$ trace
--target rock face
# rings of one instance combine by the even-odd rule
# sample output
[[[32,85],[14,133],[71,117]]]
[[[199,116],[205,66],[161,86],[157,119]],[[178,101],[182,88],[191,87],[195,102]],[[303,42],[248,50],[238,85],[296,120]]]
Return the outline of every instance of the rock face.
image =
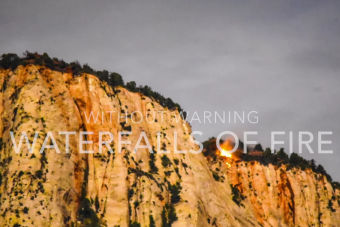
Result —
[[[70,73],[63,73],[36,65],[19,66],[14,70],[0,70],[0,136],[1,140],[0,167],[0,226],[182,226],[340,226],[339,190],[334,189],[324,176],[308,170],[293,169],[287,170],[285,166],[262,165],[257,162],[231,161],[231,168],[224,164],[223,160],[212,161],[200,153],[175,154],[173,149],[193,151],[199,149],[191,134],[190,125],[182,119],[177,111],[170,111],[151,99],[139,93],[133,93],[122,87],[112,88],[94,76],[87,74],[75,77]],[[12,130],[18,143],[22,131],[26,131],[30,141],[33,142],[34,132],[40,132],[31,154],[23,142],[21,153],[15,153],[11,139]],[[46,149],[43,153],[39,153],[47,132],[52,132],[61,153],[56,153],[55,149]],[[105,145],[100,154],[98,144],[101,131],[114,134],[114,140],[109,145],[114,149],[112,154]],[[87,140],[94,143],[82,145],[84,150],[93,150],[91,154],[79,153],[80,140],[79,131],[89,131],[94,133],[86,136]],[[154,151],[152,155],[147,148],[141,148],[134,152],[134,147],[143,133]],[[70,135],[69,154],[65,149],[66,140],[64,135],[57,135],[62,131],[75,131],[77,135]],[[128,131],[132,133],[121,136],[121,141],[131,141],[131,144],[123,144],[120,153],[118,131]],[[156,153],[157,148],[170,151],[169,153]],[[143,138],[140,144],[147,145],[147,141]],[[94,118],[87,119],[92,111]],[[122,116],[128,116],[127,120]]]

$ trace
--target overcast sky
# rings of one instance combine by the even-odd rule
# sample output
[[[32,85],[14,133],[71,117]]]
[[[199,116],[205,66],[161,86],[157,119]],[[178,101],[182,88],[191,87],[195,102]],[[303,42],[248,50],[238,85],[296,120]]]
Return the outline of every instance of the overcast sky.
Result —
[[[106,69],[122,74],[125,81],[135,80],[138,84],[149,85],[155,90],[173,99],[189,112],[218,111],[258,111],[260,123],[256,125],[240,124],[201,124],[192,121],[194,130],[201,130],[205,133],[201,140],[213,136],[224,130],[233,130],[241,136],[244,130],[258,130],[260,134],[255,138],[265,146],[269,146],[271,130],[294,131],[294,143],[297,143],[297,131],[333,131],[333,144],[327,148],[334,149],[334,154],[318,154],[308,155],[306,149],[302,156],[315,159],[324,166],[334,179],[339,180],[340,150],[340,15],[340,1],[315,0],[249,0],[221,1],[213,0],[157,0],[115,1],[55,0],[51,1],[41,0],[0,0],[0,53],[12,52],[20,54],[27,50],[31,51],[46,52],[51,56],[62,58],[67,61],[79,60],[80,63],[87,63],[95,69]],[[317,152],[317,143],[311,147]]]

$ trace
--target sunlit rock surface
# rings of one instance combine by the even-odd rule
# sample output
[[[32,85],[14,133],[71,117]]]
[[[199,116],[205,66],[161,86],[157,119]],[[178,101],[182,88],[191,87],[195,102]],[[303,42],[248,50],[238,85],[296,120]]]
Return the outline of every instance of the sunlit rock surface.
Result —
[[[293,169],[286,171],[285,166],[278,167],[271,165],[265,166],[256,162],[232,161],[229,168],[222,160],[214,161],[209,160],[200,153],[174,154],[175,138],[174,132],[177,131],[177,149],[189,151],[199,149],[192,138],[190,125],[182,119],[177,111],[170,111],[148,97],[127,90],[121,87],[112,88],[94,76],[86,74],[77,77],[69,73],[62,73],[35,65],[20,66],[14,70],[0,70],[0,112],[1,116],[0,127],[1,146],[0,161],[1,184],[0,189],[0,226],[130,226],[234,226],[340,226],[339,191],[334,189],[324,176],[308,170]],[[70,136],[70,153],[65,153],[65,136],[57,136],[60,131],[90,131],[94,133],[86,137],[94,143],[82,146],[84,150],[93,150],[94,154],[79,154],[79,134]],[[14,132],[18,142],[21,132],[26,131],[32,143],[35,130],[40,133],[32,153],[29,153],[24,143],[20,154],[15,153],[11,142],[10,131]],[[155,152],[158,147],[172,152],[168,154],[155,153],[151,155],[147,149],[140,149],[135,153],[133,149],[142,131],[145,133]],[[110,153],[106,147],[99,154],[98,145],[100,131],[108,131],[114,134],[114,142],[110,143],[115,153]],[[61,153],[57,154],[54,149],[46,150],[42,155],[39,151],[48,131],[53,132]],[[118,152],[118,131],[131,131],[130,135],[123,136],[123,140],[130,140],[132,145],[122,145],[122,153]],[[140,123],[137,115],[125,123],[124,114],[131,114],[137,111],[142,112],[144,118]],[[91,111],[95,114],[104,112],[109,114],[99,115],[98,120],[87,121],[85,114]],[[165,114],[156,114],[153,120],[153,114],[164,110]],[[157,132],[161,135],[157,142]]]

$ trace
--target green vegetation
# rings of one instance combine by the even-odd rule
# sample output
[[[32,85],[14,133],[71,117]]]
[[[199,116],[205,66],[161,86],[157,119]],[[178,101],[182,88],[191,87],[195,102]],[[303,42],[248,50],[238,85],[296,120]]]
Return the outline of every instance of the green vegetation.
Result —
[[[147,172],[144,171],[139,168],[133,168],[129,167],[128,170],[128,174],[134,173],[138,177],[146,176],[147,177],[148,177],[151,181],[152,179],[163,192],[163,188],[162,186],[155,178],[151,173]],[[131,193],[129,192],[128,192],[129,194],[128,195]],[[132,192],[133,194],[133,191]]]
[[[162,164],[164,168],[165,166],[165,168],[171,165],[171,162],[169,158],[165,155],[164,154],[161,158]]]
[[[203,142],[203,154],[204,156],[213,158],[213,159],[215,162],[217,157],[216,152],[217,148],[216,143],[216,138],[214,137],[212,137],[207,140]]]
[[[162,227],[171,227],[172,223],[176,221],[178,219],[176,213],[174,205],[181,201],[180,193],[182,188],[179,182],[175,182],[177,183],[172,185],[168,182],[168,187],[170,194],[170,203],[166,203],[162,210],[161,217],[162,223]],[[150,225],[148,226],[152,227],[156,226],[153,218],[150,214]],[[160,198],[161,201],[164,198]]]
[[[280,165],[284,164],[287,165],[287,170],[294,168],[299,168],[303,170],[308,169],[310,169],[316,173],[319,173],[325,176],[328,180],[328,181],[332,183],[332,179],[330,175],[327,173],[322,165],[316,165],[314,160],[307,160],[295,153],[293,153],[289,156],[285,152],[283,148],[281,148],[278,152],[272,153],[272,152],[268,147],[263,153],[263,155],[257,157],[249,155],[243,154],[242,158],[247,161],[250,161],[255,160],[265,165],[269,164]]]
[[[29,208],[28,207],[24,207],[23,212],[23,213],[27,214],[29,210]]]
[[[245,199],[245,198],[242,194],[237,187],[237,185],[234,185],[230,184],[230,185],[232,192],[232,200],[239,206],[243,206],[241,202],[243,202],[241,201]]]
[[[332,212],[336,212],[336,211],[333,207],[333,203],[331,199],[330,201],[329,199],[327,208]]]
[[[141,227],[140,223],[139,223],[135,221],[134,221],[130,223],[129,226],[130,227]]]
[[[100,207],[98,196],[98,194],[95,198],[95,207],[97,214]]]
[[[82,199],[81,199],[78,212],[78,218],[82,223],[84,226],[91,227],[99,227],[100,225],[100,221],[96,214],[96,212],[91,208],[91,204],[89,200],[90,199],[84,198]]]
[[[176,221],[178,218],[176,214],[174,206],[171,204],[166,204],[163,208],[161,215],[162,223],[162,227],[171,227],[172,223]]]
[[[100,225],[100,220],[97,216],[96,212],[92,209],[92,205],[90,201],[86,196],[88,177],[89,173],[89,169],[88,162],[87,162],[86,166],[84,170],[84,178],[81,190],[81,194],[79,202],[78,214],[77,217],[78,219],[84,226],[89,227],[99,227]]]
[[[340,189],[340,183],[335,181],[333,181],[332,184],[333,188],[335,188]],[[340,203],[339,202],[339,204],[340,204]]]
[[[154,153],[150,153],[149,168],[150,166],[150,173],[157,173],[158,171],[158,169],[156,165],[155,164],[155,160],[156,158]]]
[[[177,203],[181,200],[180,195],[181,190],[182,188],[179,182],[176,182],[176,184],[172,185],[168,182],[168,186],[170,193],[170,203],[167,203],[163,208],[161,215],[162,223],[162,227],[171,227],[172,223],[176,221],[178,219],[176,213],[174,206]],[[150,226],[155,226],[153,221],[153,225],[151,225],[152,222],[150,217]]]
[[[261,144],[257,144],[254,146],[254,150],[259,151],[264,151]]]
[[[164,171],[164,173],[168,178],[170,176],[173,171]]]
[[[149,215],[149,227],[156,227],[156,225],[154,219],[152,215]]]
[[[43,174],[42,170],[39,170],[35,172],[35,177],[38,177],[36,178],[41,179],[43,175]]]
[[[126,88],[131,91],[134,92],[139,92],[148,97],[152,98],[158,102],[161,106],[166,107],[170,110],[175,110],[176,108],[179,112],[183,112],[183,111],[179,104],[174,102],[173,101],[171,98],[166,98],[159,93],[154,91],[148,86],[142,86],[136,87],[136,83],[133,81],[126,83]]]
[[[132,188],[131,187],[128,191],[128,198],[130,201],[131,196],[132,197],[134,193],[134,189]]]
[[[213,176],[216,181],[219,181],[220,179],[219,175],[215,172],[213,172]]]
[[[179,202],[181,198],[180,197],[180,193],[182,188],[179,182],[176,182],[176,184],[172,185],[169,183],[168,182],[168,187],[171,194],[171,203],[174,204],[178,203]]]
[[[173,102],[173,100],[169,98],[166,98],[159,93],[154,91],[148,86],[137,86],[134,81],[129,82],[125,85],[123,80],[120,74],[113,72],[111,73],[106,70],[99,71],[93,70],[90,66],[86,64],[82,65],[77,62],[66,63],[65,61],[56,58],[52,58],[46,53],[43,54],[33,53],[26,51],[23,57],[19,57],[18,55],[11,53],[2,55],[0,61],[0,68],[15,70],[19,65],[24,65],[34,64],[44,66],[56,71],[73,73],[73,75],[78,76],[84,73],[91,74],[97,76],[101,80],[107,82],[108,85],[112,87],[118,86],[122,86],[133,92],[139,92],[146,96],[150,97],[156,101],[161,105],[171,110],[175,110],[176,109],[184,115],[185,117],[186,113],[182,109],[178,103]]]

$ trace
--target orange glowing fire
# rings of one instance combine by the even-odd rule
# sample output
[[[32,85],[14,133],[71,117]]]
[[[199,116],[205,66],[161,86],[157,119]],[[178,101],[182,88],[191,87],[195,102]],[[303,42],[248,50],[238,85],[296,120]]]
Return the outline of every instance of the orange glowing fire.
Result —
[[[232,158],[232,155],[229,150],[225,150],[223,147],[221,153],[220,151],[220,156],[227,157],[228,158]]]
[[[227,158],[226,159],[225,164],[229,167],[227,168],[231,167],[230,161],[232,161],[229,159],[232,159],[232,153],[229,151],[232,151],[234,144],[233,146],[232,141],[228,140],[226,140],[221,146],[221,150],[218,150],[217,153],[219,156]]]

